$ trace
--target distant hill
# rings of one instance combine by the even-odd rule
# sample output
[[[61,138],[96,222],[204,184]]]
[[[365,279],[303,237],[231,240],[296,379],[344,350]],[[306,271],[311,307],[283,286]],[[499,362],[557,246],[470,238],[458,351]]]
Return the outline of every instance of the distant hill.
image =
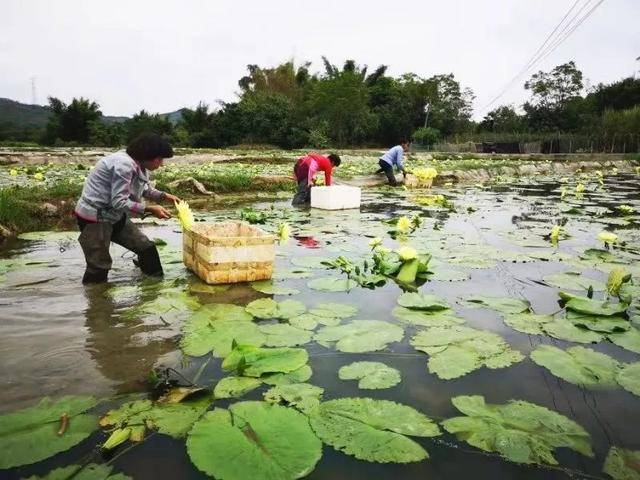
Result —
[[[21,103],[7,98],[0,98],[0,124],[9,124],[21,128],[37,128],[45,126],[51,113],[49,107],[40,105],[33,105]],[[182,118],[182,113],[186,109],[182,108],[172,112],[160,114],[160,116],[166,118],[174,125],[178,123]],[[129,117],[123,116],[102,116],[104,123],[118,123],[126,121]]]

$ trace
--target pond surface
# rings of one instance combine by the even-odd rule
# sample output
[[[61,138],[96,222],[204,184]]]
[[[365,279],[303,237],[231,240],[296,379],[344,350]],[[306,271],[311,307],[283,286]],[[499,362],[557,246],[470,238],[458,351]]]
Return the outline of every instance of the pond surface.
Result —
[[[587,389],[565,381],[531,360],[530,351],[547,344],[564,349],[578,345],[549,336],[520,333],[504,323],[501,313],[464,302],[473,294],[529,300],[535,314],[558,313],[558,288],[543,282],[544,276],[570,270],[604,283],[614,263],[587,258],[585,250],[604,248],[597,236],[602,230],[615,231],[619,239],[612,253],[640,283],[638,246],[640,215],[621,215],[616,208],[625,203],[640,211],[638,176],[606,176],[603,187],[589,181],[583,196],[575,197],[574,185],[551,178],[482,187],[458,187],[431,191],[445,195],[455,209],[418,205],[415,199],[430,192],[387,190],[364,192],[361,212],[295,211],[284,201],[255,203],[252,207],[267,214],[266,228],[274,232],[282,221],[290,224],[294,235],[277,249],[274,285],[300,291],[294,295],[266,295],[243,283],[215,293],[200,293],[202,283],[181,264],[181,234],[176,222],[143,225],[150,238],[162,238],[168,245],[160,247],[166,274],[162,283],[143,279],[133,265],[130,253],[113,245],[114,266],[107,285],[81,286],[84,260],[74,232],[58,232],[16,241],[0,254],[0,381],[0,409],[4,412],[25,408],[44,396],[87,395],[112,399],[117,395],[150,392],[147,375],[155,367],[171,367],[173,378],[197,379],[199,385],[210,388],[224,376],[220,358],[184,356],[179,344],[183,328],[194,311],[161,303],[167,292],[188,291],[200,304],[229,303],[244,306],[258,298],[294,299],[310,308],[321,302],[337,302],[357,306],[358,313],[343,324],[359,319],[388,321],[405,329],[402,341],[390,343],[380,351],[348,354],[312,341],[305,345],[313,375],[307,382],[324,388],[323,401],[350,396],[392,400],[414,408],[436,421],[461,415],[450,400],[458,395],[482,395],[490,404],[502,404],[513,398],[544,406],[573,420],[589,432],[595,456],[591,458],[565,448],[555,449],[558,467],[521,465],[479,450],[447,433],[435,438],[413,438],[429,452],[429,460],[406,464],[367,463],[323,445],[323,456],[308,478],[323,479],[401,478],[406,479],[493,478],[606,478],[601,468],[611,445],[640,451],[640,398],[621,388]],[[433,256],[429,266],[435,277],[420,286],[418,292],[439,295],[469,327],[497,334],[526,358],[502,369],[483,368],[447,381],[428,371],[428,355],[412,347],[410,339],[424,327],[402,323],[392,313],[403,290],[391,280],[376,289],[354,288],[347,292],[322,292],[306,286],[311,279],[342,275],[335,270],[301,267],[306,256],[332,260],[340,255],[353,261],[371,258],[370,239],[380,237],[387,248],[396,249],[403,243]],[[108,435],[98,431],[76,447],[34,465],[19,467],[0,473],[3,478],[19,478],[90,460],[96,463],[112,460],[115,469],[137,479],[174,478],[206,478],[191,463],[183,442],[158,433],[122,454],[103,454],[96,448]],[[339,367],[361,360],[379,361],[402,372],[402,382],[389,389],[360,390],[357,381],[338,379]],[[393,240],[384,221],[417,214],[423,224],[404,239]],[[622,362],[639,362],[640,355],[605,340],[585,346]],[[235,399],[217,400],[214,405],[225,408],[238,400],[261,400],[268,384]],[[198,219],[209,221],[240,217],[237,209],[195,214]],[[569,238],[562,238],[555,249],[548,240],[552,225],[560,222]],[[308,278],[281,278],[293,270],[307,272]],[[561,186],[566,185],[567,195],[561,200]],[[110,407],[123,402],[110,399]]]

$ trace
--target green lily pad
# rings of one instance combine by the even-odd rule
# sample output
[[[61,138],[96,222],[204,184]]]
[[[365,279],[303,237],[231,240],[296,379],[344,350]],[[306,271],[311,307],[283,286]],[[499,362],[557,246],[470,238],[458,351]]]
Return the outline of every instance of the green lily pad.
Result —
[[[549,315],[540,315],[527,312],[519,313],[505,315],[503,318],[504,323],[517,331],[528,334],[535,334],[537,335],[545,333],[545,325],[553,321],[553,316]]]
[[[561,298],[566,301],[565,308],[580,313],[592,315],[608,316],[617,315],[625,312],[627,305],[623,303],[614,303],[606,301],[596,300],[586,297],[582,297],[560,292]]]
[[[276,323],[278,324],[259,325],[259,329],[265,336],[265,346],[272,347],[294,346],[306,344],[311,341],[312,332],[287,324]]]
[[[286,373],[276,373],[263,375],[261,379],[263,383],[271,385],[286,385],[298,383],[303,383],[309,380],[312,375],[312,369],[307,365],[303,365],[303,366],[293,371]]]
[[[251,287],[256,291],[270,295],[295,295],[300,293],[300,291],[296,289],[278,286],[273,284],[272,280],[266,280],[264,281],[257,281],[251,283]]]
[[[632,328],[625,332],[618,332],[610,333],[606,336],[611,342],[623,348],[636,353],[640,353],[640,330],[636,328]]]
[[[291,259],[291,263],[299,267],[315,269],[324,269],[329,268],[321,262],[331,261],[331,258],[315,257],[296,257]]]
[[[392,387],[401,382],[401,375],[399,371],[380,362],[372,362],[365,361],[361,362],[355,362],[344,366],[339,369],[338,375],[341,380],[359,380],[358,385],[359,389],[383,389]]]
[[[188,454],[195,466],[206,474],[219,479],[230,480],[244,480],[253,478],[291,480],[306,476],[314,469],[322,454],[322,444],[311,430],[307,417],[294,409],[263,402],[248,401],[233,404],[228,410],[219,408],[206,413],[204,417],[196,423],[190,433],[186,443]]]
[[[358,285],[356,281],[350,279],[335,277],[325,277],[308,281],[307,286],[312,289],[327,292],[345,292],[354,288]]]
[[[319,407],[311,413],[309,418],[312,428],[321,440],[338,450],[365,461],[384,463],[406,463],[420,461],[428,457],[427,451],[407,436],[430,437],[441,435],[437,424],[421,413],[410,407],[386,400],[377,400],[369,398],[342,398],[321,403]]]
[[[193,293],[212,294],[217,294],[222,293],[227,291],[232,287],[229,285],[211,285],[204,283],[199,282],[189,284],[188,288],[189,292]]]
[[[386,322],[374,320],[355,320],[347,324],[324,327],[315,334],[314,340],[326,347],[334,346],[337,350],[345,352],[356,353],[375,351],[384,349],[389,343],[401,341],[404,335],[404,330],[399,326]]]
[[[323,317],[318,317],[310,313],[306,313],[299,316],[288,319],[289,324],[297,328],[311,331],[315,329],[319,323],[318,321]],[[338,323],[340,321],[338,318]]]
[[[631,326],[630,322],[625,318],[621,316],[606,316],[583,314],[572,311],[568,311],[566,315],[567,320],[579,327],[587,328],[589,330],[601,333],[622,332],[629,330]]]
[[[358,309],[356,306],[340,303],[321,303],[309,310],[309,313],[319,317],[328,318],[348,318],[353,316],[357,313]]]
[[[97,416],[82,413],[94,406],[98,402],[94,397],[78,396],[66,396],[54,401],[45,396],[37,405],[25,409],[0,415],[0,470],[35,463],[67,450],[89,437],[97,427]],[[61,425],[61,418],[64,413],[69,419],[67,427],[63,434],[58,435]]]
[[[565,272],[562,273],[547,275],[543,277],[543,281],[549,285],[564,289],[577,290],[588,290],[591,286],[594,291],[604,291],[606,287],[605,283],[585,276],[577,272]]]
[[[573,324],[564,318],[560,318],[544,324],[544,330],[546,334],[554,338],[567,341],[579,343],[597,343],[603,340],[604,336],[600,333],[591,331],[587,329],[578,327]]]
[[[249,322],[253,320],[253,317],[245,311],[245,308],[237,305],[229,304],[219,304],[213,303],[204,305],[196,311],[189,317],[188,322],[189,324],[198,323],[210,323],[218,320],[241,321]]]
[[[132,477],[119,473],[111,473],[114,467],[106,464],[89,464],[85,465],[71,465],[55,469],[42,477],[33,475],[25,480],[67,480],[71,478],[75,480],[132,480]]]
[[[216,385],[214,389],[214,396],[216,399],[235,398],[240,397],[249,392],[259,387],[262,383],[259,379],[251,377],[235,376],[229,376],[221,379]]]
[[[72,241],[76,240],[78,236],[78,232],[74,231],[34,231],[20,234],[17,238],[21,240],[34,241],[55,242]]]
[[[436,326],[449,326],[459,324],[464,324],[466,320],[455,315],[452,310],[449,309],[436,311],[416,310],[403,307],[396,307],[391,313],[402,322],[410,325],[425,326],[429,327]]]
[[[210,352],[216,357],[225,357],[231,352],[233,342],[258,346],[262,345],[265,341],[265,336],[259,329],[258,325],[249,321],[240,321],[232,319],[230,320],[217,320],[203,325],[195,324],[187,324],[183,331],[184,335],[180,342],[180,346],[185,354],[198,357],[206,354]]]
[[[303,412],[310,412],[319,405],[324,391],[323,388],[306,383],[295,383],[275,386],[268,390],[264,395],[265,402],[274,403],[282,403],[296,408]]]
[[[509,461],[528,464],[549,464],[554,465],[558,463],[553,454],[555,448],[566,447],[589,457],[593,457],[589,433],[575,422],[560,414],[538,405],[520,400],[511,400],[508,404],[496,405],[486,404],[482,396],[459,396],[452,399],[454,406],[466,416],[449,418],[441,423],[443,427],[458,438],[481,450],[498,453]]]
[[[551,345],[541,345],[531,352],[531,359],[537,364],[546,368],[554,375],[576,385],[591,388],[612,388],[617,385],[616,375],[620,367],[619,363],[607,355],[579,346],[568,348],[566,351]]]
[[[437,296],[428,294],[426,294],[413,293],[404,293],[397,299],[397,303],[401,306],[407,308],[417,310],[436,311],[449,309],[449,305],[444,300]]]
[[[612,446],[609,451],[604,464],[603,472],[610,476],[615,480],[640,480],[640,451],[634,451],[621,448],[622,447]]]
[[[522,360],[524,356],[518,351],[513,349],[498,335],[464,326],[452,326],[450,327],[434,327],[419,331],[409,342],[417,349],[429,354],[428,368],[430,372],[445,380],[457,378],[485,366],[492,369],[504,368]]]
[[[297,348],[261,348],[249,345],[237,345],[224,360],[222,364],[222,369],[226,371],[237,371],[242,375],[252,377],[259,377],[264,374],[269,373],[288,373],[298,369],[307,363],[308,357],[306,350]]]
[[[617,376],[617,382],[626,390],[640,397],[640,362],[633,363],[624,365],[620,371]]]
[[[526,300],[512,298],[498,297],[493,297],[480,295],[476,295],[467,298],[466,301],[470,303],[474,306],[480,305],[481,307],[495,310],[502,313],[509,314],[521,313],[530,310],[530,303]]]
[[[306,311],[306,307],[300,302],[293,300],[285,300],[281,302],[277,302],[271,299],[263,298],[250,302],[246,307],[247,312],[257,318],[262,319],[287,319],[301,315]]]

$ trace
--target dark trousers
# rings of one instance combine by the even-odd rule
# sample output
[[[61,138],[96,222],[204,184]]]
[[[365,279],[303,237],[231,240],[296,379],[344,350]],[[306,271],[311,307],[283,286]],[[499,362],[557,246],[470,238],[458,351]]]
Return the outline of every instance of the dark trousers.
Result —
[[[303,179],[298,181],[298,188],[297,192],[294,196],[292,202],[292,206],[302,206],[310,204],[311,200],[311,186],[308,185],[308,181],[306,177]]]
[[[379,161],[380,171],[384,172],[387,177],[388,181],[388,184],[392,186],[397,186],[398,184],[396,180],[393,168],[393,166],[386,162],[381,159]]]
[[[112,265],[112,261],[109,251],[110,243],[113,242],[137,254],[138,258],[138,265],[145,274],[157,276],[163,274],[158,252],[154,243],[139,230],[126,215],[120,220],[113,224],[109,222],[87,222],[78,218],[78,225],[81,232],[78,239],[84,254],[87,265],[83,279],[83,283],[96,283],[105,282]]]

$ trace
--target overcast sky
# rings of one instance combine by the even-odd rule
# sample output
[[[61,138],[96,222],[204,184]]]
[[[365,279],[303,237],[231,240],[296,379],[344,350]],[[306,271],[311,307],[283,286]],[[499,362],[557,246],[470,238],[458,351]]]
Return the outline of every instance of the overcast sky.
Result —
[[[296,62],[311,61],[313,71],[322,69],[322,54],[338,65],[350,58],[371,67],[387,64],[391,75],[413,72],[423,77],[450,72],[476,95],[474,117],[482,117],[484,107],[529,59],[575,1],[597,4],[597,0],[401,0],[389,1],[367,0],[270,0],[173,0],[0,0],[0,96],[32,103],[31,77],[35,77],[37,101],[43,105],[49,95],[68,101],[81,95],[97,101],[105,115],[131,115],[143,108],[153,112],[168,112],[203,101],[213,105],[217,100],[234,101],[238,78],[246,74],[246,64],[272,66],[293,57]],[[605,0],[565,42],[531,71],[546,70],[573,59],[592,85],[632,75],[640,66],[640,0]],[[526,75],[497,104],[521,104],[528,96],[522,86]]]

